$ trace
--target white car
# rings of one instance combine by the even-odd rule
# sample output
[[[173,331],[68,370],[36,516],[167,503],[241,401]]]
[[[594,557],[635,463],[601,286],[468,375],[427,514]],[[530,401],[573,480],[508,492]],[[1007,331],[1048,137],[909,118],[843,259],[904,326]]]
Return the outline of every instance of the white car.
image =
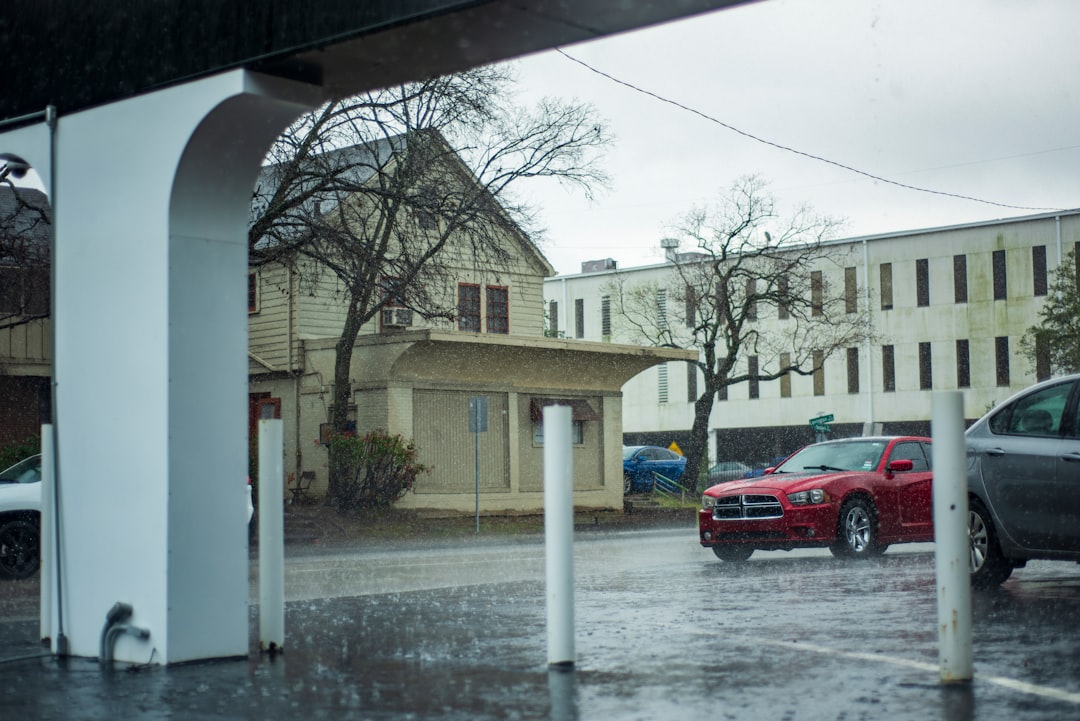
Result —
[[[35,455],[21,461],[0,473],[0,576],[19,579],[30,577],[39,569],[40,559],[41,455]]]
[[[29,577],[36,573],[40,565],[41,456],[34,455],[19,462],[0,473],[0,577],[20,579]],[[252,490],[249,478],[245,491],[247,522],[251,521],[253,515]]]

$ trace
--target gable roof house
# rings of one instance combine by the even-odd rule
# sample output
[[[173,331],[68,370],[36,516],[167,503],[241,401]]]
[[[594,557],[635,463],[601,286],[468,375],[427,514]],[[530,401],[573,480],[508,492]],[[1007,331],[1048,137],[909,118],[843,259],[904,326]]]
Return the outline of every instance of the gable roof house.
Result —
[[[51,337],[49,319],[49,265],[50,215],[48,199],[44,193],[36,189],[12,186],[0,183],[0,410],[0,446],[24,440],[41,432],[39,427],[50,419]]]
[[[441,147],[439,159],[423,169],[430,197],[416,199],[385,264],[366,288],[379,294],[380,312],[363,326],[354,347],[349,375],[350,395],[349,417],[359,435],[377,428],[415,440],[421,463],[430,468],[397,507],[468,512],[478,504],[483,511],[537,510],[543,506],[542,408],[554,402],[572,407],[575,506],[594,508],[622,508],[622,384],[653,364],[685,359],[686,351],[568,340],[546,336],[542,284],[555,270],[521,229],[502,212],[492,227],[488,254],[477,256],[470,239],[451,235],[427,275],[410,283],[399,282],[394,257],[423,246],[423,235],[440,232],[451,192],[477,192],[478,182],[437,133],[428,131],[423,140]],[[249,376],[252,435],[257,418],[280,417],[284,424],[286,474],[292,484],[310,481],[314,496],[326,491],[328,453],[324,444],[331,419],[336,348],[346,317],[347,297],[338,276],[323,262],[301,255],[251,266],[249,274]],[[392,155],[407,139],[400,136],[369,146],[355,146],[316,156],[315,163],[349,163],[350,181],[366,189],[385,182],[383,170],[396,161]],[[313,212],[342,224],[365,222],[363,192],[314,193],[296,204],[297,227],[305,227],[301,214]],[[254,202],[283,202],[275,194],[284,165],[265,168]],[[469,398],[487,398],[487,430],[477,436],[469,432]],[[288,232],[260,240],[256,248],[274,248],[296,241]]]

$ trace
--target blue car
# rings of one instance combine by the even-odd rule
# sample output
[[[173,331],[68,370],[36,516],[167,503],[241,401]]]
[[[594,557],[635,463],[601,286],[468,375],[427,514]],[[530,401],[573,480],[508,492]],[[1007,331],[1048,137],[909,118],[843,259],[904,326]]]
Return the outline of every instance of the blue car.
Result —
[[[623,446],[624,493],[648,492],[654,489],[654,473],[675,481],[680,478],[685,468],[686,458],[668,449],[656,446]]]

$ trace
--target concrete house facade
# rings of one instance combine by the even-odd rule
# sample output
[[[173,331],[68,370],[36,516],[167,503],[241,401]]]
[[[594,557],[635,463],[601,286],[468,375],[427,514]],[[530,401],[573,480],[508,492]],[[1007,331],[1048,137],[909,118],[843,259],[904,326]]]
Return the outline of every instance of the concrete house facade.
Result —
[[[729,387],[726,396],[717,398],[710,420],[710,459],[761,462],[819,438],[809,425],[810,418],[833,415],[830,432],[833,437],[859,435],[866,431],[929,433],[932,391],[962,390],[966,419],[977,419],[994,404],[1054,371],[1042,359],[1036,368],[1019,350],[1024,331],[1036,324],[1055,270],[1080,241],[1080,210],[943,227],[843,239],[827,243],[818,268],[831,292],[842,294],[854,317],[865,309],[873,341],[828,357],[820,372],[811,377],[793,376],[751,388],[745,383]],[[639,342],[614,312],[611,300],[612,281],[618,272],[627,283],[653,281],[666,290],[673,308],[682,291],[676,287],[671,263],[686,257],[670,252],[668,263],[620,270],[614,260],[596,261],[579,273],[545,280],[544,294],[553,326],[568,337],[596,341]],[[689,434],[698,384],[687,363],[668,363],[649,368],[623,385],[624,438],[629,442],[676,443]],[[760,311],[759,322],[776,330],[785,322],[774,308]],[[744,369],[751,358],[739,359]]]
[[[359,434],[378,428],[416,441],[422,463],[432,468],[398,504],[404,508],[470,511],[479,500],[482,511],[530,511],[543,507],[541,409],[554,402],[572,406],[575,506],[594,508],[622,508],[621,442],[623,429],[621,388],[628,379],[654,364],[685,357],[686,351],[570,341],[545,336],[543,281],[555,270],[524,234],[511,228],[502,244],[510,260],[498,268],[476,268],[465,250],[452,242],[443,250],[441,261],[449,268],[447,287],[438,290],[457,305],[456,318],[428,320],[391,300],[362,329],[351,360],[349,417]],[[336,278],[329,270],[301,265],[268,264],[251,270],[249,277],[249,396],[252,429],[258,417],[281,417],[285,430],[285,466],[290,485],[310,482],[312,495],[320,495],[327,485],[327,436],[333,393],[335,350],[347,313]],[[469,398],[486,398],[489,428],[477,438],[468,428]]]

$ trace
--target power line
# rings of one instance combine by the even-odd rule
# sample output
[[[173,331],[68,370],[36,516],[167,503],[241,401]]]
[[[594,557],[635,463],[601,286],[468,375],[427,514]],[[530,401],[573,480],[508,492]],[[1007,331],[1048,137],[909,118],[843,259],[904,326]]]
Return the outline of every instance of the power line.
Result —
[[[701,111],[613,76],[567,53],[560,48],[554,48],[560,55],[615,83],[695,115],[754,141],[768,146],[842,169],[876,181],[897,187],[918,192],[971,201],[992,206],[1019,210],[1036,211],[1057,211],[1063,208],[1022,206],[992,201],[961,194],[931,189],[904,183],[867,172],[849,165],[807,152],[763,138],[733,126]]]

